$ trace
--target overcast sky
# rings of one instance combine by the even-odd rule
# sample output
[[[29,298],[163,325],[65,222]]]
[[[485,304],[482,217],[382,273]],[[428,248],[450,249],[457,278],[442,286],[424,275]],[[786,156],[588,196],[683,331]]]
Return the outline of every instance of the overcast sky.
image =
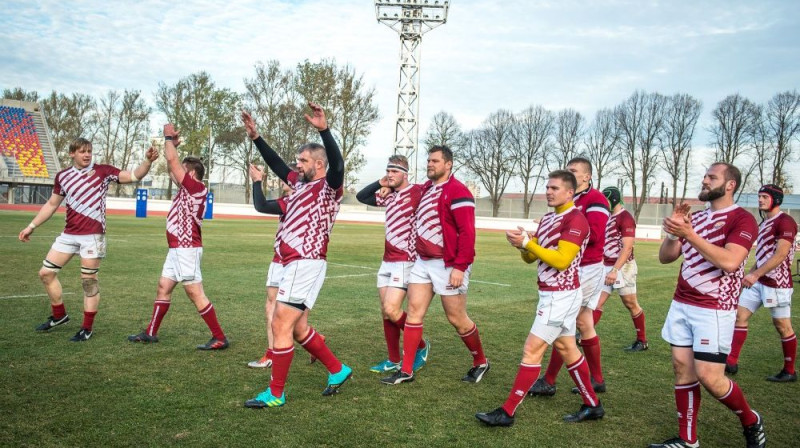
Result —
[[[488,114],[502,108],[517,112],[535,103],[554,110],[573,107],[591,119],[598,109],[615,106],[638,88],[668,94],[686,92],[700,99],[704,106],[696,145],[707,144],[711,109],[725,96],[737,92],[761,104],[778,92],[797,89],[800,78],[800,2],[792,0],[627,1],[623,0],[486,1],[452,0],[447,24],[423,36],[419,133],[423,136],[432,115],[442,110],[452,113],[466,131],[477,126]],[[0,88],[22,87],[27,90],[89,93],[98,97],[110,89],[140,89],[150,101],[160,80],[168,84],[205,69],[220,86],[243,91],[242,78],[253,76],[255,62],[275,59],[288,68],[305,59],[335,58],[340,64],[350,63],[376,91],[381,117],[363,151],[369,161],[360,178],[365,182],[380,174],[392,150],[399,67],[399,36],[376,20],[372,0],[288,1],[264,0],[242,1],[58,1],[4,0],[0,25]]]

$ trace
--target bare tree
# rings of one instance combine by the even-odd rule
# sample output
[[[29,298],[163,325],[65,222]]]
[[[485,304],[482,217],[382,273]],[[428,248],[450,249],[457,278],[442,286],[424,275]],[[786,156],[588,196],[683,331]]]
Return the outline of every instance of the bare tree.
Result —
[[[579,148],[582,137],[585,131],[585,118],[578,112],[573,109],[565,109],[558,112],[555,124],[555,150],[549,153],[548,163],[550,169],[562,169],[566,167],[568,161],[579,155]]]
[[[634,217],[637,221],[643,205],[647,201],[653,178],[658,167],[658,151],[657,146],[659,134],[663,131],[664,113],[666,97],[657,93],[647,93],[643,91],[637,91],[615,109],[616,122],[621,134],[620,154],[621,166],[626,177],[631,183],[633,198]]]
[[[16,87],[11,89],[3,89],[2,98],[7,99],[29,102],[39,102],[39,96],[38,92],[34,91],[27,91],[20,87]]]
[[[620,141],[620,133],[617,126],[613,110],[609,109],[602,109],[597,112],[594,120],[588,132],[585,141],[588,159],[592,162],[593,171],[597,181],[596,188],[601,189],[603,178],[615,173],[619,167],[618,154],[616,148]]]
[[[702,109],[702,102],[687,94],[675,94],[667,99],[664,122],[664,131],[660,139],[660,149],[664,171],[668,174],[672,181],[672,204],[676,206],[678,187],[683,180],[683,189],[681,198],[685,197],[687,187],[690,155],[692,150],[692,142],[696,125]]]
[[[795,90],[778,93],[768,102],[765,112],[767,139],[772,149],[773,161],[771,182],[785,188],[790,189],[791,185],[784,167],[786,163],[791,160],[794,152],[793,142],[800,134],[800,94]]]
[[[748,133],[748,141],[752,144],[753,162],[753,167],[752,171],[757,177],[758,186],[772,182],[772,168],[774,159],[773,148],[769,140],[767,125],[764,115],[763,107],[757,104],[752,115],[752,124],[749,128]]]
[[[420,152],[420,156],[425,155],[427,149],[439,145],[447,146],[456,154],[463,152],[465,145],[465,136],[460,125],[450,113],[444,111],[440,111],[433,116],[424,139],[424,150]],[[457,172],[464,164],[464,157],[456,157],[454,161],[453,172]]]
[[[728,96],[718,103],[712,113],[714,121],[708,130],[714,138],[711,143],[714,148],[714,162],[724,162],[736,165],[742,169],[743,184],[738,192],[737,199],[748,186],[756,165],[750,162],[755,158],[752,138],[758,131],[753,129],[759,114],[758,105],[737,93]]]
[[[553,113],[540,106],[530,106],[514,118],[513,138],[511,148],[511,152],[514,164],[514,169],[523,186],[523,208],[525,218],[529,218],[532,201],[539,184],[544,179],[542,175],[546,165],[546,154],[553,147],[552,136],[555,118]]]
[[[511,150],[513,139],[513,114],[503,109],[489,115],[480,128],[469,133],[465,157],[465,167],[478,178],[489,194],[492,205],[492,217],[497,216],[503,194],[511,178],[513,170],[513,164],[511,158]]]

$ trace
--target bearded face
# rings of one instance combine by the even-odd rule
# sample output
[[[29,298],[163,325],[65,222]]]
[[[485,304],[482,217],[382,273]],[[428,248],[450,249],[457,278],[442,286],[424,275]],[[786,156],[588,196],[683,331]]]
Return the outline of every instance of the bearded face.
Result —
[[[704,187],[698,195],[698,199],[702,201],[709,202],[722,197],[725,195],[725,186],[724,184],[715,188],[708,188]]]

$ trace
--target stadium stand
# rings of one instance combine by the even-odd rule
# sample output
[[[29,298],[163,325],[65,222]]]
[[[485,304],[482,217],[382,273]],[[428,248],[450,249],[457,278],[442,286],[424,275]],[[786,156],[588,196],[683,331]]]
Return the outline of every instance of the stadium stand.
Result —
[[[60,169],[60,165],[56,156],[43,113],[37,103],[26,102],[3,99],[0,103],[0,191],[0,196],[4,196],[4,202],[13,203],[17,201],[28,202],[41,202],[35,197],[50,196],[42,189],[53,185],[53,178]]]

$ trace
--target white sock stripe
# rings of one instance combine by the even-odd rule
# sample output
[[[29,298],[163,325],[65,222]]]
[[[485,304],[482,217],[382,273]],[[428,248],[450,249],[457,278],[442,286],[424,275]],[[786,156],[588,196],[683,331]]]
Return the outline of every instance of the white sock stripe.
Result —
[[[471,330],[464,334],[459,334],[460,337],[463,338],[467,337],[471,335],[477,331],[477,326],[475,325]]]
[[[784,339],[783,337],[781,340],[783,342],[788,342],[794,340],[796,340],[796,334],[794,334],[789,337]]]
[[[718,400],[723,400],[729,397],[733,390],[733,381],[731,380],[729,380],[729,389],[723,396],[718,398]]]
[[[520,365],[521,367],[532,368],[538,367],[541,368],[541,364],[532,364],[520,363]]]
[[[405,327],[414,328],[422,328],[423,326],[423,324],[422,323],[418,324],[413,324],[407,323],[406,322]]]
[[[748,332],[749,327],[735,327],[734,330],[736,332]]]
[[[639,313],[634,316],[632,316],[632,319],[635,319],[644,314],[643,308]]]
[[[313,338],[316,333],[315,329],[312,328],[308,336],[301,342],[299,343],[303,346],[304,346]]]
[[[292,345],[292,347],[285,349],[281,350],[277,350],[273,349],[272,352],[273,355],[281,355],[290,353],[294,351],[294,347]]]
[[[213,308],[213,306],[210,302],[209,305],[203,310],[199,311],[199,313],[201,316],[206,314],[212,310]]]
[[[675,385],[674,387],[676,390],[681,389],[688,389],[693,388],[699,386],[699,381],[697,381],[695,382],[690,384],[682,385]]]
[[[585,362],[585,357],[583,356],[581,356],[578,361],[577,361],[571,366],[567,366],[568,370],[573,370],[577,368],[584,362]]]
[[[169,304],[172,302],[168,301],[161,301],[157,300],[153,303],[158,304]]]

